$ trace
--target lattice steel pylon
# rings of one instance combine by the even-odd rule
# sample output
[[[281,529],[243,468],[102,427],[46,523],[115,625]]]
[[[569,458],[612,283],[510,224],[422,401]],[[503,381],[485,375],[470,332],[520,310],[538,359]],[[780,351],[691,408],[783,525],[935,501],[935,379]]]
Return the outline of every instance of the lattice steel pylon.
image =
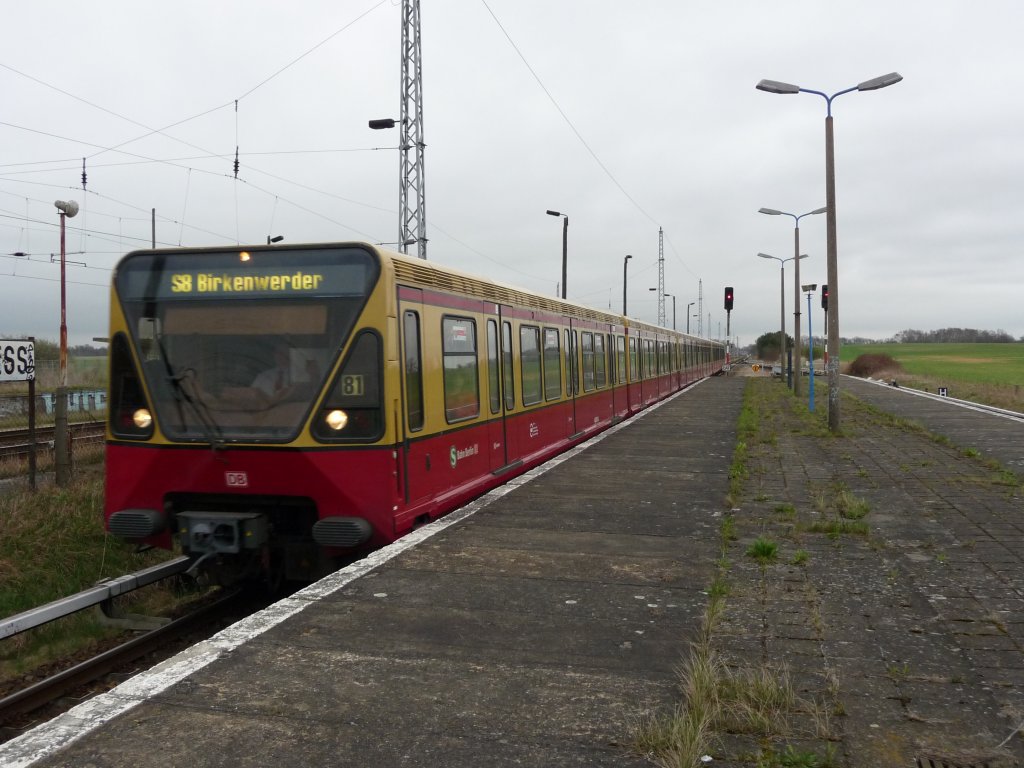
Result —
[[[401,54],[401,127],[399,213],[399,241],[402,252],[408,253],[408,246],[415,242],[419,258],[426,259],[427,240],[426,234],[423,105],[420,6],[419,0],[402,0]]]
[[[664,264],[664,246],[663,229],[659,226],[659,251],[658,268],[659,272],[657,293],[658,291],[658,326],[666,328],[665,303]]]

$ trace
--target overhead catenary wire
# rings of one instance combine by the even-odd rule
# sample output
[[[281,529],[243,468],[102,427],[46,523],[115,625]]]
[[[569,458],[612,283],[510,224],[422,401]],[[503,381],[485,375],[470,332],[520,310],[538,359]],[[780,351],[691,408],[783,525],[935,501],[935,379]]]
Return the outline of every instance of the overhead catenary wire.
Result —
[[[12,72],[98,110],[146,129],[147,133],[127,140],[111,147],[105,147],[89,142],[77,142],[99,149],[92,157],[111,151],[117,151],[138,157],[142,157],[125,151],[120,148],[157,133],[184,144],[203,151],[208,151],[203,148],[169,135],[165,131],[234,104],[236,113],[236,138],[237,140],[237,114],[239,101],[259,89],[343,32],[350,28],[378,8],[387,3],[383,0],[345,24],[330,35],[261,81],[234,100],[171,124],[159,129],[155,129],[117,112],[75,95],[63,89],[7,65],[0,65]],[[7,123],[0,122],[1,125],[70,141],[78,141],[47,132]],[[240,243],[240,233],[238,229],[238,194],[236,186],[235,192],[236,212],[236,232],[235,241]],[[239,168],[239,147],[236,139],[234,175],[237,179]],[[145,158],[149,161],[160,162],[152,158]]]
[[[233,179],[274,198],[273,218],[279,204],[286,204],[324,220],[350,230],[369,240],[375,241],[381,239],[339,222],[333,217],[316,211],[313,207],[290,200],[243,177],[240,166],[241,156],[285,154],[274,152],[253,152],[241,153],[239,135],[239,102],[287,71],[321,47],[386,3],[382,0],[349,22],[242,93],[236,98],[160,128],[153,128],[117,112],[101,106],[11,68],[8,69],[89,106],[145,129],[146,133],[111,146],[87,142],[79,142],[96,149],[95,153],[87,157],[93,169],[109,165],[124,165],[138,163],[160,163],[185,170],[187,175],[181,220],[177,221],[160,216],[161,220],[176,223],[179,228],[179,244],[185,240],[184,233],[185,227],[195,231],[206,232],[229,242],[241,242],[239,209],[241,204],[239,198],[241,188],[234,184],[236,224],[234,238],[185,224],[191,174],[193,170],[210,176]],[[204,148],[170,135],[166,131],[233,105],[236,111],[236,139],[233,174],[229,175],[183,164],[193,162],[201,158],[223,158],[226,154],[207,152]],[[511,45],[574,134],[597,164],[630,203],[650,221],[657,223],[616,178],[589,144],[540,78],[489,6],[484,2],[486,8]],[[148,157],[122,148],[155,133],[206,153],[199,157],[163,159]],[[357,201],[267,172],[247,163],[246,177],[257,173],[314,193],[370,209],[395,213],[390,209]],[[437,231],[478,256],[511,271],[539,281],[546,279],[512,267],[503,261],[489,256],[434,223]],[[112,150],[135,159],[122,163],[94,163],[95,158]],[[380,151],[391,147],[367,148],[339,150],[294,150],[287,153],[349,151]],[[685,267],[689,268],[670,241],[675,258]],[[36,131],[43,135],[75,141],[66,137],[58,137],[46,131]],[[0,167],[1,168],[27,167],[28,163]],[[25,130],[36,130],[22,126],[13,126]],[[137,208],[148,213],[150,208]],[[111,201],[124,205],[110,196]],[[57,169],[44,169],[45,173]],[[59,161],[46,161],[51,164]]]
[[[600,168],[614,185],[641,214],[654,224],[660,227],[660,223],[643,208],[618,180],[585,139],[526,58],[505,27],[485,0],[480,0],[525,66],[573,133]],[[692,274],[696,275],[682,259],[670,241],[670,245],[675,253],[676,258]]]

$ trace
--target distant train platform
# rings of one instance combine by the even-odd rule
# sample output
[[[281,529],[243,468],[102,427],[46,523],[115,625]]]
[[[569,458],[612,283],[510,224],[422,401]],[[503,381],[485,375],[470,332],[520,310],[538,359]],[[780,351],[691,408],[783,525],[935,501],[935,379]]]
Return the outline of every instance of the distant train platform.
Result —
[[[789,711],[767,725],[720,724],[707,743],[707,766],[826,764],[850,768],[925,765],[1010,767],[1024,762],[1024,501],[1020,476],[983,460],[985,433],[1007,442],[1003,428],[974,425],[969,447],[885,419],[879,409],[923,422],[931,433],[944,434],[941,421],[983,417],[946,414],[912,396],[844,378],[842,435],[835,436],[774,378],[726,376],[709,379],[467,506],[1,747],[3,766],[525,766],[650,766],[653,758],[636,745],[636,726],[646,712],[669,716],[684,700],[678,676],[706,626],[725,693],[767,678],[786,683]],[[706,608],[716,594],[723,609],[709,626]],[[757,417],[736,427],[743,405]]]

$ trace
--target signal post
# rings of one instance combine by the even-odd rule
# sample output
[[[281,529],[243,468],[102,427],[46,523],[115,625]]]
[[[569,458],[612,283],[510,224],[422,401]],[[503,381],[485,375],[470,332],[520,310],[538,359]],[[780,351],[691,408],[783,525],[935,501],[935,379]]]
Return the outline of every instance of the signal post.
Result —
[[[733,287],[727,285],[724,292],[724,308],[727,314],[726,352],[726,365],[730,365],[731,329],[730,331],[731,312],[733,305],[734,296]]]

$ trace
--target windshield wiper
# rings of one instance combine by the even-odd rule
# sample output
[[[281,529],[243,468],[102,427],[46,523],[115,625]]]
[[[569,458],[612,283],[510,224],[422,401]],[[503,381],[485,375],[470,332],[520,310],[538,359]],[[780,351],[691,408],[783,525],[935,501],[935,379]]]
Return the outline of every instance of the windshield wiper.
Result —
[[[167,380],[172,386],[180,420],[184,427],[186,420],[183,404],[187,405],[195,415],[196,421],[202,430],[212,449],[215,453],[224,449],[224,442],[221,430],[213,417],[195,382],[195,371],[191,367],[178,372],[171,362],[164,343],[162,334],[156,334],[157,347],[164,366]],[[190,386],[186,387],[182,382],[186,379],[191,379]]]

